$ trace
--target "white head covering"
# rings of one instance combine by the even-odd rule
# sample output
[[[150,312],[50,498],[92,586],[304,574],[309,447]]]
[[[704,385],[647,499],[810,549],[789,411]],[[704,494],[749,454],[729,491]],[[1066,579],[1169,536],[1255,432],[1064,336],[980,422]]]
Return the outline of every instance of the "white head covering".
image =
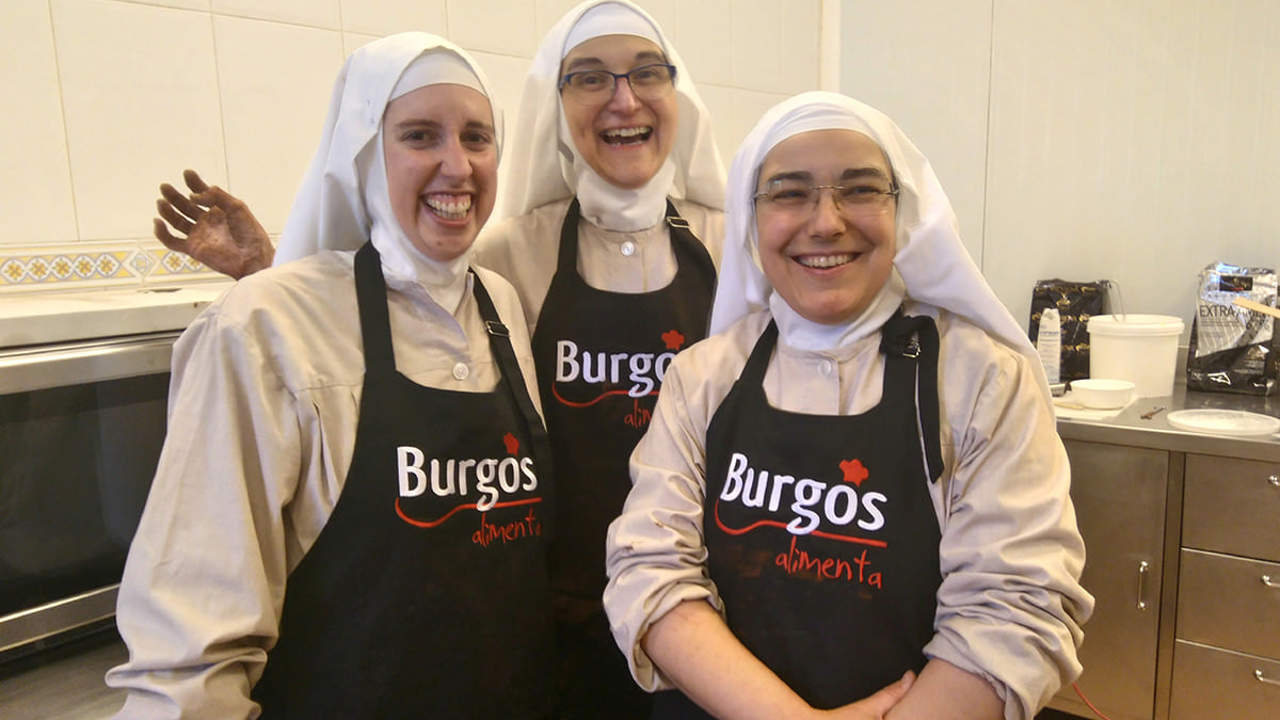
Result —
[[[589,0],[568,11],[546,35],[534,58],[522,92],[519,119],[523,131],[514,139],[501,172],[501,213],[504,217],[524,214],[542,205],[576,195],[588,220],[609,230],[630,231],[651,227],[662,219],[667,196],[688,199],[719,210],[724,205],[724,180],[721,160],[711,132],[708,112],[697,93],[686,66],[649,14],[626,0]],[[661,47],[669,62],[677,67],[675,86],[679,117],[675,143],[666,163],[644,187],[631,191],[606,182],[583,161],[575,148],[561,110],[559,89],[561,61],[569,51],[585,40],[609,34],[631,34],[650,39]]]
[[[493,100],[481,68],[461,48],[431,34],[413,32],[388,36],[360,48],[348,58],[336,80],[321,141],[297,195],[274,259],[276,265],[323,250],[356,250],[370,238],[379,252],[388,285],[395,287],[423,286],[429,295],[450,313],[456,308],[465,289],[470,250],[451,262],[440,262],[427,257],[409,240],[390,206],[382,139],[382,120],[387,105],[397,97],[430,84],[458,84],[475,89]],[[502,113],[493,106],[493,123],[500,150],[502,135]]]
[[[789,329],[801,347],[812,346],[815,338],[824,337],[831,343],[848,341],[851,332],[862,334],[877,329],[898,305],[904,292],[911,298],[956,313],[1030,359],[1048,400],[1048,388],[1035,350],[1012,316],[994,294],[960,241],[954,213],[928,161],[887,115],[845,96],[828,92],[807,92],[789,99],[768,110],[743,142],[733,161],[729,178],[724,250],[710,330],[719,333],[746,314],[771,306],[785,340]],[[858,317],[824,332],[796,315],[780,298],[771,298],[772,289],[758,262],[754,196],[760,167],[769,151],[780,142],[799,133],[825,129],[847,129],[866,134],[884,150],[900,190],[897,203],[895,275],[868,309]]]

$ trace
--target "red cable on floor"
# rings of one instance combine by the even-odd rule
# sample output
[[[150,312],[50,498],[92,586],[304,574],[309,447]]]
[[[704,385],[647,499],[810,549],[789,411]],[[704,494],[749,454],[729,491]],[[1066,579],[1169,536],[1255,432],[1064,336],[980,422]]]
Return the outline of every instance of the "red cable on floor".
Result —
[[[1072,683],[1072,688],[1080,698],[1099,719],[1104,720],[1111,720],[1108,716],[1101,712],[1082,692],[1077,683]]]

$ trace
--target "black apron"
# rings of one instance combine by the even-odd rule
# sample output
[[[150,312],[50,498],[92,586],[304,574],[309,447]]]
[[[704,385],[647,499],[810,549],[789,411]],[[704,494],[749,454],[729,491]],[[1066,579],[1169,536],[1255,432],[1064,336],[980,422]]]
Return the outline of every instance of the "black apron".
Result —
[[[474,277],[474,293],[503,378],[493,392],[462,392],[419,386],[395,370],[384,280],[377,251],[368,243],[355,256],[355,276],[366,369],[353,460],[338,502],[314,545],[288,578],[279,638],[252,696],[263,705],[263,718],[547,718],[552,712],[553,635],[546,565],[549,513],[554,491],[546,458],[547,443],[518,367],[506,331],[478,277]]]
[[[677,351],[706,336],[716,273],[706,250],[668,200],[666,220],[678,269],[672,281],[663,289],[642,293],[617,293],[589,287],[577,271],[579,203],[573,199],[562,224],[557,267],[537,321],[532,345],[558,482],[557,532],[552,545],[551,574],[557,612],[564,716],[572,718],[648,717],[649,699],[631,680],[624,655],[617,649],[602,610],[601,595],[606,583],[604,561],[606,528],[619,514],[631,486],[628,465],[630,454],[647,428],[666,368]]]
[[[772,322],[758,340],[742,373],[714,415],[707,432],[707,476],[703,523],[710,575],[720,591],[730,629],[746,647],[809,704],[829,710],[866,697],[901,677],[908,668],[919,672],[925,664],[923,648],[932,637],[937,591],[941,581],[938,553],[940,531],[928,488],[921,441],[928,446],[928,481],[935,481],[942,470],[937,421],[937,331],[930,317],[907,318],[898,313],[884,327],[881,347],[886,363],[881,403],[859,416],[824,416],[782,411],[769,405],[762,385],[776,341],[778,331]],[[679,693],[663,693],[655,705],[654,718],[705,718],[709,716]]]

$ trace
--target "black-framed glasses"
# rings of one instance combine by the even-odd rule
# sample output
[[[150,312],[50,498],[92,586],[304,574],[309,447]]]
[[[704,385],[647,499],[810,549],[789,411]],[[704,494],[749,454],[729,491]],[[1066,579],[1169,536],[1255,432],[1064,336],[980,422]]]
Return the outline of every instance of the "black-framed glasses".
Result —
[[[834,203],[842,211],[860,216],[877,215],[886,210],[899,193],[899,188],[894,184],[884,185],[876,182],[858,181],[847,184],[815,184],[810,180],[790,178],[781,178],[770,181],[763,190],[753,196],[756,201],[764,200],[772,208],[780,212],[793,213],[810,213],[817,207],[822,190],[831,190]]]
[[[641,100],[656,100],[666,96],[672,88],[676,74],[676,66],[668,64],[654,63],[637,67],[625,73],[614,73],[608,70],[598,69],[571,72],[561,78],[558,88],[567,97],[581,104],[593,104],[606,102],[612,97],[621,78],[627,80],[632,92]]]

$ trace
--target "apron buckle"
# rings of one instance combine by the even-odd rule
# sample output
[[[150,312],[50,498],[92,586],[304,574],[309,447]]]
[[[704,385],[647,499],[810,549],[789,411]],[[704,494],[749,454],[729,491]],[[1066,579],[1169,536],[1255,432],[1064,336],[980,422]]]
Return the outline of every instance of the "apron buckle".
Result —
[[[692,232],[692,229],[688,222],[683,218],[679,216],[666,216],[666,221],[670,227],[683,229]]]
[[[914,359],[919,357],[920,353],[920,345],[917,334],[913,334],[910,338],[905,349],[902,352],[903,357]]]
[[[509,337],[510,334],[508,329],[502,322],[493,320],[485,320],[484,324],[488,333],[491,335],[502,337]]]

